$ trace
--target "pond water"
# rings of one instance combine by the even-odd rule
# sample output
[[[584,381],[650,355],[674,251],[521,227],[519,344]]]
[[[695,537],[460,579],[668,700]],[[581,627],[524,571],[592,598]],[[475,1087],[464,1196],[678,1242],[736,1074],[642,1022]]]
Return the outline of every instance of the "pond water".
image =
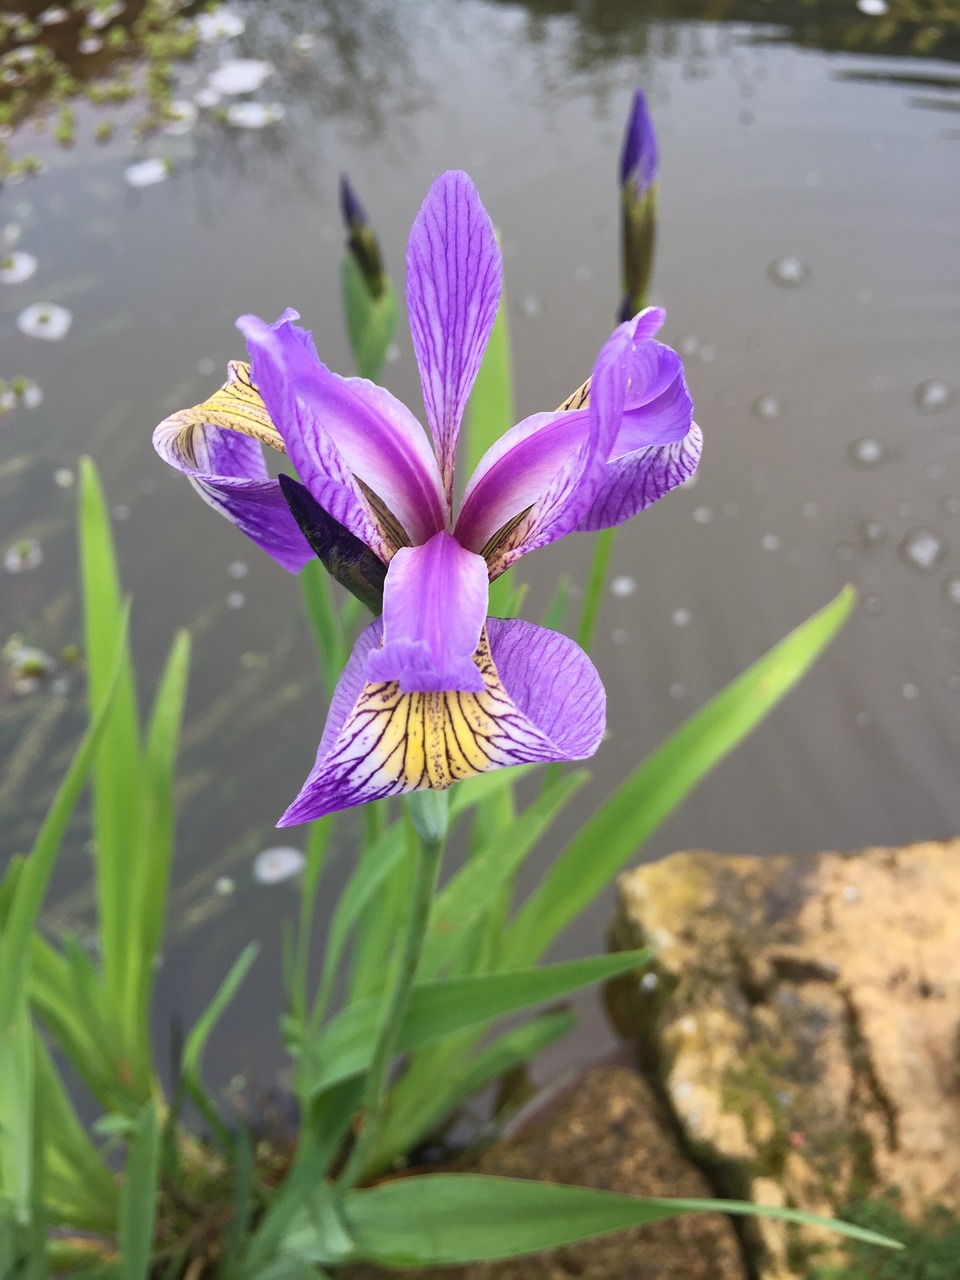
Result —
[[[389,269],[400,280],[407,230],[434,175],[450,166],[469,169],[502,234],[520,415],[558,403],[588,372],[617,308],[618,161],[621,132],[634,86],[646,89],[661,143],[660,226],[653,298],[668,308],[665,338],[683,353],[706,445],[698,478],[620,531],[595,658],[610,690],[609,736],[596,758],[580,816],[684,717],[850,580],[861,592],[855,617],[799,690],[661,829],[642,856],[695,846],[761,854],[940,838],[960,831],[960,162],[960,36],[956,25],[913,27],[881,0],[799,6],[662,4],[645,20],[634,3],[495,3],[490,0],[287,0],[231,5],[245,29],[174,65],[177,99],[195,101],[218,64],[235,57],[269,60],[274,70],[250,99],[271,107],[264,128],[230,127],[203,106],[188,131],[136,140],[122,106],[111,138],[93,140],[105,109],[78,104],[71,149],[26,121],[6,140],[12,154],[37,153],[46,172],[0,188],[0,235],[37,265],[27,279],[0,283],[0,377],[33,379],[43,399],[0,417],[0,645],[14,632],[52,656],[79,639],[72,477],[80,454],[96,458],[109,496],[125,584],[133,596],[133,641],[142,680],[151,691],[175,626],[189,626],[196,646],[183,757],[176,881],[158,1005],[159,1030],[193,1018],[251,935],[265,943],[245,994],[268,1024],[228,1017],[218,1038],[220,1067],[271,1079],[282,1055],[274,1033],[280,925],[296,902],[290,883],[266,887],[252,877],[254,855],[279,841],[272,827],[312,763],[325,709],[296,583],[208,509],[152,453],[150,431],[166,413],[205,398],[243,347],[233,319],[297,306],[332,368],[351,369],[339,309],[338,173],[347,170],[379,230]],[[27,847],[82,720],[82,680],[68,668],[28,694],[5,682],[0,700],[0,858]],[[572,538],[522,562],[534,618],[564,571],[583,584],[591,543]],[[79,836],[65,854],[50,923],[82,930],[91,918],[88,852]],[[73,323],[56,343],[21,333],[17,317],[36,302],[68,308]],[[403,328],[385,380],[407,404],[421,403],[409,336]],[[563,941],[566,955],[600,949],[611,893]],[[604,1033],[593,1005],[558,1062],[595,1050]],[[350,820],[331,890],[349,862]]]

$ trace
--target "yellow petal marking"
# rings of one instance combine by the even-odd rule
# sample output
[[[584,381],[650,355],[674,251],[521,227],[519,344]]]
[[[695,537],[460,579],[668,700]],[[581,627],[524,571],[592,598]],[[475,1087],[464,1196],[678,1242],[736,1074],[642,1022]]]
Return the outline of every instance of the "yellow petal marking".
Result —
[[[203,463],[203,429],[208,426],[225,428],[251,437],[281,453],[286,452],[282,437],[270,418],[260,394],[252,380],[249,363],[230,360],[228,381],[208,399],[195,407],[179,411],[166,420],[165,424],[175,437],[178,452],[192,466],[201,471],[206,469]]]

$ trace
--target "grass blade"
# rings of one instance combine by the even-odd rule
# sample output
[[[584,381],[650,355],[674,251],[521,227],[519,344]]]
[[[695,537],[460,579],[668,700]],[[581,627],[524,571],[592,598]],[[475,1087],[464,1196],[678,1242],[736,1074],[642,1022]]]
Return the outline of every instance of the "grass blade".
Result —
[[[585,822],[513,920],[506,939],[505,962],[521,965],[531,964],[641,847],[643,843],[710,769],[742,741],[804,674],[850,614],[856,596],[852,588],[846,587],[830,604],[809,618],[693,715],[623,781],[608,801]]]
[[[120,1195],[118,1236],[120,1253],[120,1280],[149,1280],[150,1262],[154,1235],[156,1202],[160,1171],[161,1135],[157,1106],[151,1099],[140,1110],[128,1152],[125,1176]]]

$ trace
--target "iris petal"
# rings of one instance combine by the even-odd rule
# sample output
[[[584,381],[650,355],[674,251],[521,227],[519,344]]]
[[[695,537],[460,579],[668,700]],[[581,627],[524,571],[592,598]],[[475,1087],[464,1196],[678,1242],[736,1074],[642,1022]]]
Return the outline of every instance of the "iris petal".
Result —
[[[332,373],[318,359],[309,334],[283,317],[273,327],[250,315],[238,321],[253,358],[253,372],[270,413],[282,432],[288,452],[302,480],[322,507],[386,559],[396,546],[396,521],[402,530],[401,540],[423,541],[446,524],[447,511],[435,459],[423,429],[410,412],[386,390],[362,379],[346,379]],[[395,522],[380,518],[380,507],[362,495],[358,480],[372,492]]]
[[[450,171],[435,180],[412,227],[407,254],[407,302],[413,343],[421,379],[427,418],[432,432],[447,495],[452,493],[454,455],[461,421],[496,315],[502,283],[502,262],[492,223],[471,180],[464,172]]]
[[[295,825],[343,808],[415,790],[448,788],[456,780],[515,764],[586,758],[597,749],[604,731],[605,697],[601,681],[589,658],[572,640],[522,621],[489,619],[474,660],[484,683],[482,693],[419,692],[403,695],[397,682],[366,682],[364,673],[383,636],[383,623],[378,619],[362,633],[335,692],[314,768],[298,796],[277,825]]]
[[[644,448],[615,459],[607,465],[602,484],[595,494],[591,506],[575,527],[579,531],[594,531],[619,525],[650,505],[693,474],[699,463],[702,445],[700,428],[694,423],[682,439],[665,445]]]
[[[188,477],[199,495],[288,570],[297,573],[313,554],[291,515],[276,480],[269,478],[261,447],[264,442],[282,451],[284,445],[256,389],[251,384],[249,366],[239,362],[230,362],[228,382],[203,404],[175,413],[159,424],[153,435],[154,447],[163,459]]]

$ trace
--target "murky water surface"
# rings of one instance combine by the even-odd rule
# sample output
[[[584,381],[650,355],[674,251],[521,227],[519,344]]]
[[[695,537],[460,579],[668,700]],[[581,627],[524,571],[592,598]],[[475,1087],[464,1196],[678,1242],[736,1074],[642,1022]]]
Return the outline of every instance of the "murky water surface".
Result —
[[[0,424],[0,645],[16,632],[34,654],[33,680],[4,678],[0,710],[0,856],[26,847],[81,723],[82,679],[58,655],[79,638],[72,480],[81,453],[98,460],[112,507],[141,678],[151,691],[175,626],[190,627],[196,650],[183,759],[179,850],[171,932],[160,987],[160,1023],[194,1017],[244,942],[256,935],[266,943],[248,990],[261,1012],[274,1009],[280,922],[295,906],[291,882],[254,873],[256,854],[281,842],[271,828],[311,765],[325,710],[296,584],[207,508],[152,454],[152,426],[219,385],[227,359],[243,353],[234,317],[298,307],[330,366],[350,370],[339,312],[337,174],[347,169],[380,230],[388,265],[400,279],[408,227],[434,175],[448,166],[469,169],[502,233],[521,415],[556,404],[587,374],[616,308],[619,137],[634,85],[646,87],[661,141],[661,219],[654,299],[668,307],[666,338],[683,353],[707,447],[696,485],[673,494],[619,533],[596,660],[610,688],[610,725],[581,814],[691,711],[849,580],[861,591],[856,617],[797,693],[661,830],[643,856],[694,846],[765,854],[945,837],[960,829],[960,283],[960,78],[956,27],[911,28],[878,0],[805,7],[727,6],[704,22],[690,4],[662,5],[656,20],[638,20],[635,5],[362,0],[317,4],[292,1],[232,6],[243,20],[175,69],[183,126],[138,143],[120,121],[110,140],[93,141],[104,108],[77,106],[75,146],[65,151],[28,121],[7,140],[12,153],[36,152],[47,172],[0,189],[0,378],[25,378]],[[235,1015],[219,1039],[223,1066],[269,1076],[280,1059],[270,1011],[264,1028]],[[522,562],[534,618],[564,571],[583,584],[591,544],[574,538]],[[90,917],[89,856],[79,836],[63,860],[53,921],[81,930]],[[412,406],[421,401],[406,331],[386,380]],[[608,897],[576,929],[564,949],[579,954],[600,947]],[[233,123],[208,105],[234,74],[249,76],[249,93],[220,97]],[[330,892],[349,864],[350,820]],[[270,64],[258,72],[228,66],[238,57]]]

